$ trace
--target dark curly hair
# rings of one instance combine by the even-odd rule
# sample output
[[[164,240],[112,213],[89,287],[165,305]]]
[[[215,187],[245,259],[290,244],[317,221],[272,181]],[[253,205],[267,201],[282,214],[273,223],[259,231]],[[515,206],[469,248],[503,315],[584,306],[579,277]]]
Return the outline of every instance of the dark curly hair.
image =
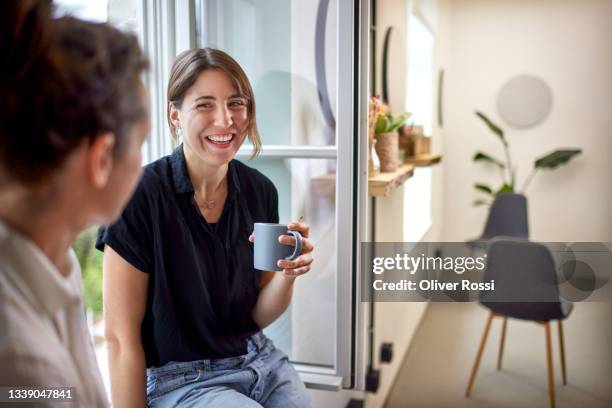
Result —
[[[140,75],[147,67],[147,62],[140,49],[135,36],[123,33],[107,24],[93,23],[70,17],[51,19],[51,4],[45,0],[7,0],[0,7],[2,26],[0,33],[0,48],[8,59],[0,69],[0,166],[9,178],[30,184],[42,181],[61,165],[68,155],[86,140],[92,140],[103,133],[112,132],[116,138],[115,154],[120,155],[132,128],[145,114],[142,98]]]

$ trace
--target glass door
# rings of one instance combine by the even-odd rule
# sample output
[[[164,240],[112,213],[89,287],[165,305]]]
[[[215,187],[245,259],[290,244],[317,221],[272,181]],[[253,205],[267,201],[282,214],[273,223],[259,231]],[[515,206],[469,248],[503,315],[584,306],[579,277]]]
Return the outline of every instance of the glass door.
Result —
[[[200,0],[195,2],[197,46],[219,48],[229,53],[245,70],[254,88],[257,110],[257,120],[263,143],[261,155],[256,159],[250,160],[251,147],[246,145],[240,150],[239,159],[267,175],[278,188],[280,222],[285,223],[302,217],[311,225],[311,238],[315,246],[315,260],[311,272],[296,281],[292,304],[282,317],[265,329],[266,334],[288,355],[310,387],[328,389],[354,386],[352,378],[355,366],[355,299],[353,295],[356,273],[355,256],[357,231],[354,217],[358,209],[357,184],[359,133],[356,119],[359,106],[354,80],[355,32],[354,3],[338,0]]]

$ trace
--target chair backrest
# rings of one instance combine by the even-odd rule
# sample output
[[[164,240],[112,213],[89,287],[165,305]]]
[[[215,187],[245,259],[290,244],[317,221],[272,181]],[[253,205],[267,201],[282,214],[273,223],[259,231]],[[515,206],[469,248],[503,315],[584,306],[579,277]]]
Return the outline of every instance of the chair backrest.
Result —
[[[523,194],[505,193],[496,196],[494,201],[490,209],[489,215],[482,235],[480,239],[487,240],[499,236],[529,238],[527,204],[526,198]]]
[[[498,314],[522,319],[544,321],[559,319],[565,317],[562,309],[554,261],[548,248],[541,244],[524,240],[503,237],[494,240],[489,247],[487,258],[487,264],[483,279],[484,283],[494,280],[496,290],[482,293],[480,300],[482,304]]]

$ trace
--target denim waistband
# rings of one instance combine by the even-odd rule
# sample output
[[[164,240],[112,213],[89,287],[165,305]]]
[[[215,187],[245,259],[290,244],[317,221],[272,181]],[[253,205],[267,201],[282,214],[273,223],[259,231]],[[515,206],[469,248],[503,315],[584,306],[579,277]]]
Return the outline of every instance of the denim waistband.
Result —
[[[247,342],[247,352],[255,351],[259,352],[269,343],[269,339],[268,339],[261,330],[259,332],[250,337]]]
[[[248,359],[249,355],[260,352],[268,343],[268,339],[261,331],[247,339],[247,354],[232,357],[215,359],[208,359],[185,362],[170,362],[160,367],[153,367],[146,370],[147,376],[154,377],[159,377],[171,374],[177,374],[195,369],[201,371],[211,371],[240,368]]]

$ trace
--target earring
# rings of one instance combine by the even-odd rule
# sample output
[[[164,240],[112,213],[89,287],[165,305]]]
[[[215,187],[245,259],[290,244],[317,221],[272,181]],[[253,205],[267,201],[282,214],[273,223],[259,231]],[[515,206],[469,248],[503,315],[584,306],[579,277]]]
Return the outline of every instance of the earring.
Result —
[[[175,131],[176,136],[177,140],[177,144],[179,144],[182,142],[183,136],[183,132],[181,127],[177,127]]]

